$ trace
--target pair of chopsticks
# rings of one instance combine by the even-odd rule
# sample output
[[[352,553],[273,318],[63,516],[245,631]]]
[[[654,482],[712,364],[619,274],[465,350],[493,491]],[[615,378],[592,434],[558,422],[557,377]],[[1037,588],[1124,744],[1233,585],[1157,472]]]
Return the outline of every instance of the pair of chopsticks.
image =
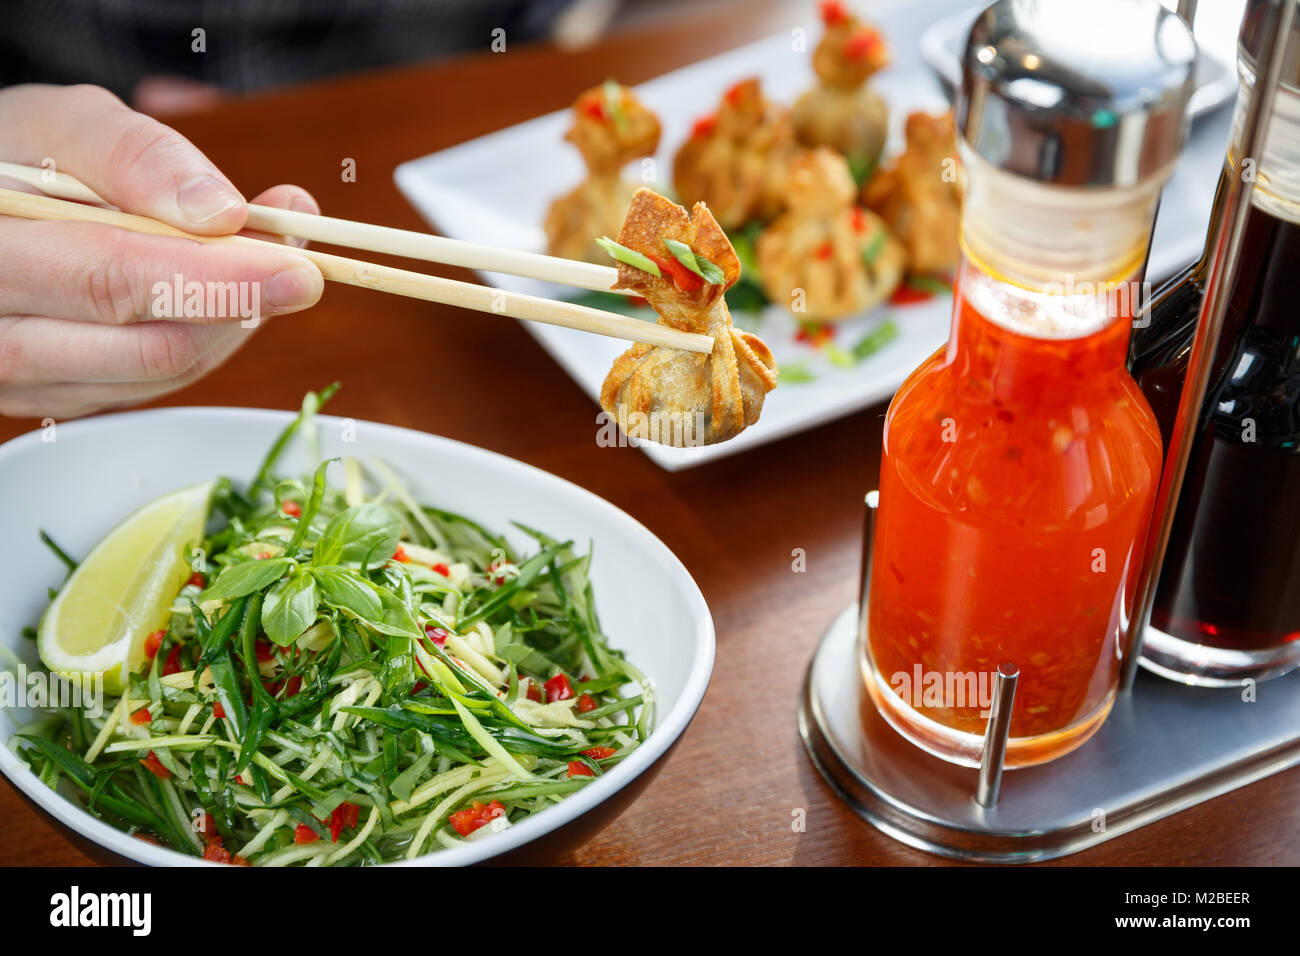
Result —
[[[713,348],[713,338],[566,302],[519,294],[303,248],[297,253],[313,261],[327,280],[428,301],[596,333],[621,339],[708,354]],[[616,268],[514,250],[508,250],[390,227],[249,204],[246,227],[263,232],[484,271],[511,274],[591,290],[610,291],[617,280]],[[40,189],[46,196],[0,188],[0,214],[36,220],[90,221],[142,233],[183,238],[205,243],[276,244],[245,236],[201,236],[182,231],[160,221],[107,208],[105,200],[71,175],[0,161],[0,174]]]

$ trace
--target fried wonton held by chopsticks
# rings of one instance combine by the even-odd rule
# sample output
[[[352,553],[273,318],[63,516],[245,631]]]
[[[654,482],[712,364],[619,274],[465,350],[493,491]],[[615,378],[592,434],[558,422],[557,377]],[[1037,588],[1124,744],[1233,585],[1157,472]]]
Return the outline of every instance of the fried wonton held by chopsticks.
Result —
[[[705,205],[698,202],[690,212],[645,187],[637,191],[618,237],[620,262],[617,288],[634,291],[645,297],[659,315],[659,324],[714,337],[714,347],[708,355],[658,346],[636,344],[615,361],[602,387],[601,406],[630,438],[680,446],[711,444],[730,439],[758,420],[766,393],[777,385],[777,365],[769,349],[757,336],[735,329],[723,293],[740,277],[740,263],[727,237]],[[657,269],[659,275],[625,262],[629,257]],[[691,261],[704,276],[682,264],[684,259]]]

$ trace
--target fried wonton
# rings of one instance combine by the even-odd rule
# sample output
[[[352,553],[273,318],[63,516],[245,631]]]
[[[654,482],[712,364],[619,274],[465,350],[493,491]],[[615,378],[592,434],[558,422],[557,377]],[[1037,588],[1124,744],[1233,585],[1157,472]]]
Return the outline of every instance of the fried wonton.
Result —
[[[697,202],[691,212],[647,188],[637,190],[617,240],[622,246],[649,259],[659,270],[660,276],[620,261],[617,288],[639,292],[658,313],[660,325],[713,336],[714,346],[709,355],[638,343],[616,359],[601,390],[601,406],[631,438],[681,446],[710,444],[730,439],[758,420],[766,393],[777,385],[777,365],[769,349],[757,336],[735,329],[723,294],[740,276],[740,264],[731,243],[705,204]],[[712,283],[683,265],[665,240],[676,240],[706,262],[703,271],[714,276]]]
[[[674,159],[674,188],[684,204],[706,203],[719,223],[726,229],[736,229],[753,220],[768,221],[785,205],[780,190],[786,166],[798,150],[788,109],[765,98],[756,77],[735,84],[728,90],[716,112],[697,121],[689,139],[681,146]]]
[[[906,148],[892,163],[878,171],[863,187],[863,203],[880,214],[906,249],[909,271],[925,274],[944,273],[955,269],[960,255],[958,242],[962,197],[958,174],[955,126],[952,112],[936,115],[918,111],[908,115],[905,126]]]
[[[544,225],[548,254],[599,263],[607,261],[605,254],[594,242],[594,237],[615,232],[620,225],[637,186],[622,176],[621,169],[636,159],[652,155],[657,148],[660,134],[660,122],[628,88],[612,82],[585,91],[575,102],[573,124],[565,138],[579,149],[587,166],[587,176],[576,188],[555,200],[549,208]]]
[[[810,147],[828,146],[845,156],[856,169],[868,170],[877,162],[888,135],[888,109],[883,99],[873,91],[867,81],[876,72],[888,65],[889,52],[884,40],[875,28],[847,12],[838,0],[822,4],[822,14],[827,30],[813,53],[813,67],[820,81],[796,101],[792,111],[793,124],[800,143]]]
[[[790,207],[760,234],[756,250],[763,286],[770,299],[791,309],[797,317],[806,321],[834,321],[866,310],[890,297],[904,277],[904,252],[879,216],[855,204],[857,191],[844,157],[825,147],[809,153],[792,166],[786,188]]]

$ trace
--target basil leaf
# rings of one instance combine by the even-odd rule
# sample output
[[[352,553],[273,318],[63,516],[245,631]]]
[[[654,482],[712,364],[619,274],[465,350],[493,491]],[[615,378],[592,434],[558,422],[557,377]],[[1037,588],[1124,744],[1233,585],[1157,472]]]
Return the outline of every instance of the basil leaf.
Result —
[[[386,588],[376,586],[375,591],[379,596],[382,606],[382,612],[367,620],[366,624],[374,630],[389,636],[419,639],[424,633],[417,623],[411,611],[396,594]]]
[[[292,560],[285,557],[250,560],[226,567],[217,578],[198,598],[199,603],[215,600],[228,600],[241,597],[261,590],[281,578],[293,564]]]
[[[659,266],[643,254],[624,246],[602,235],[595,240],[611,257],[618,261],[648,273],[656,277],[663,277]]]
[[[400,540],[401,525],[396,515],[382,505],[371,502],[354,506],[335,515],[317,541],[312,560],[314,566],[327,566],[354,561],[359,562],[367,559],[384,561],[394,554]]]
[[[675,259],[689,270],[702,278],[709,284],[720,285],[725,282],[725,276],[721,268],[706,258],[696,253],[686,244],[677,240],[665,238],[663,242]]]
[[[383,607],[374,586],[359,575],[343,568],[333,567],[313,568],[313,574],[326,602],[335,607],[349,611],[367,621],[379,619],[383,613]]]
[[[302,634],[316,619],[319,600],[315,579],[307,568],[303,568],[291,577],[277,584],[266,596],[261,613],[262,627],[271,641],[280,646],[288,646]]]

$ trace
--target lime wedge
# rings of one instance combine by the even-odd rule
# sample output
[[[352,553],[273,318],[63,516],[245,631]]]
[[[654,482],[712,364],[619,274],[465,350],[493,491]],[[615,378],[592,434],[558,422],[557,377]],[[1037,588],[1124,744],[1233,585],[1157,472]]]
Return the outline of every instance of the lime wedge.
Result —
[[[119,696],[126,688],[129,674],[145,662],[144,643],[148,634],[167,625],[170,605],[191,572],[187,559],[190,547],[201,542],[214,483],[210,482],[178,490],[147,504],[128,517],[99,542],[73,572],[41,619],[37,644],[42,663],[53,672],[77,680],[102,675],[105,692]]]

